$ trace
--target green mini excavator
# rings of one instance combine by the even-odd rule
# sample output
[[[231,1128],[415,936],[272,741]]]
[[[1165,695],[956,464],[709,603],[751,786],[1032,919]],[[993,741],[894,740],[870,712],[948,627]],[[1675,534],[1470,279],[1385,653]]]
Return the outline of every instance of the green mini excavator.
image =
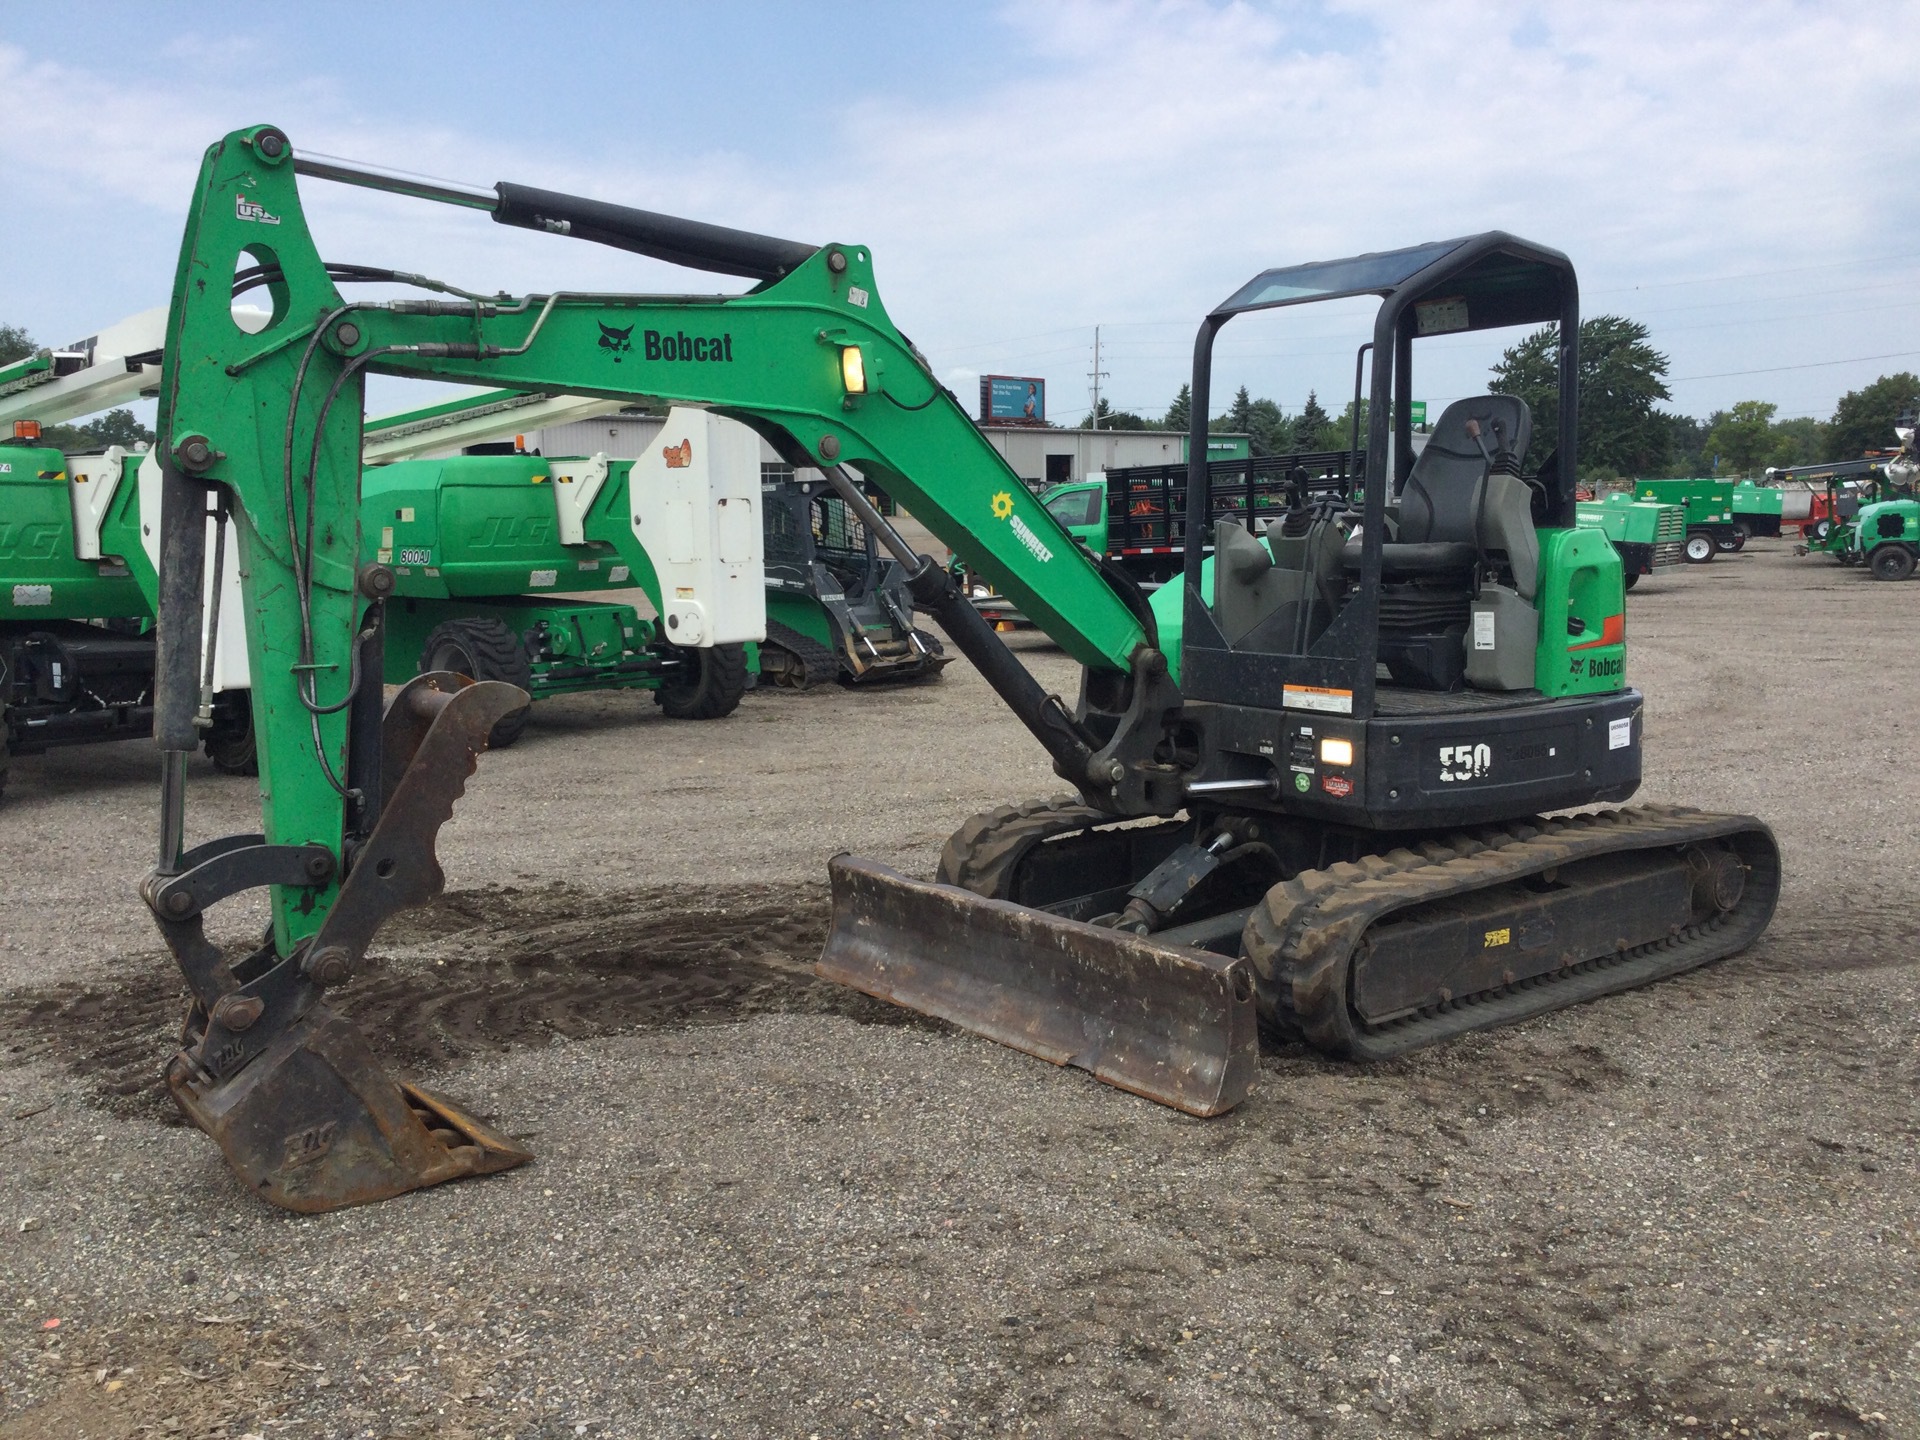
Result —
[[[467,188],[299,153],[279,128],[255,125],[208,149],[189,211],[167,329],[156,448],[164,468],[156,736],[165,753],[159,861],[143,890],[193,995],[183,1044],[166,1072],[171,1091],[256,1194],[292,1209],[323,1210],[520,1163],[526,1152],[442,1099],[390,1079],[327,991],[350,977],[388,914],[429,899],[444,882],[433,844],[497,720],[526,701],[514,686],[425,673],[383,704],[378,677],[390,567],[364,561],[359,526],[362,383],[369,372],[705,407],[757,430],[789,464],[815,468],[906,571],[911,592],[1044,747],[1072,794],[976,816],[953,835],[932,883],[843,855],[829,867],[836,911],[820,972],[1200,1116],[1231,1108],[1248,1092],[1261,1029],[1356,1058],[1381,1057],[1673,975],[1740,949],[1768,924],[1779,885],[1778,851],[1759,820],[1662,807],[1615,809],[1641,782],[1642,697],[1627,686],[1621,563],[1603,536],[1574,526],[1577,283],[1564,255],[1500,232],[1260,274],[1204,317],[1195,346],[1193,464],[1183,512],[1170,515],[1186,568],[1153,598],[1074,544],[1015,476],[887,315],[865,246],[791,242],[512,184]],[[1206,548],[1205,428],[1215,336],[1248,311],[1377,295],[1365,474],[1335,489],[1303,484],[1257,532],[1223,520]],[[384,189],[754,282],[744,295],[496,294],[320,258],[304,217],[300,175]],[[263,832],[184,847],[185,753],[192,748],[210,489],[239,541],[246,632],[261,780]],[[1518,398],[1488,394],[1449,405],[1416,458],[1410,437],[1411,356],[1423,337],[1545,322],[1561,327],[1557,459],[1526,473],[1532,418]],[[902,504],[1085,667],[1074,702],[1046,693],[938,565],[913,551],[848,473],[849,466]],[[233,961],[203,933],[207,910],[254,886],[271,890],[272,932],[252,955]],[[273,313],[258,334],[241,331],[228,312],[232,276],[251,266],[265,275]],[[416,287],[422,298],[348,300],[339,287],[373,279]]]

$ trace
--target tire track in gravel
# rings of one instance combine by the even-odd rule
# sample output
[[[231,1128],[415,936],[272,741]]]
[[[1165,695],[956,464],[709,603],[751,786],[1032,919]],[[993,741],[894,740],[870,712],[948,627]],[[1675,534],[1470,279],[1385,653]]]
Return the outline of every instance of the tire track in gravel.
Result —
[[[451,894],[389,923],[356,979],[335,992],[336,1005],[359,1024],[384,1062],[407,1073],[451,1067],[481,1054],[638,1031],[740,1021],[766,1013],[832,1013],[873,1024],[939,1024],[814,977],[811,969],[829,929],[830,897],[817,887],[731,886],[689,897],[683,890],[652,889],[607,896],[561,884],[529,890],[507,887]],[[177,971],[166,955],[148,953],[130,961],[130,974],[117,986],[58,986],[0,994],[0,1046],[8,1056],[56,1058],[83,1080],[93,1102],[112,1112],[179,1122],[159,1076],[177,1044],[186,997]]]

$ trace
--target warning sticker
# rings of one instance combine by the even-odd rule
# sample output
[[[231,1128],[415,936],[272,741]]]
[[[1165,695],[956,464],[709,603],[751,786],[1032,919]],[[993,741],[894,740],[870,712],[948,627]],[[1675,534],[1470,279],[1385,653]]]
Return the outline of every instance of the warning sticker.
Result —
[[[1335,775],[1326,775],[1321,778],[1321,787],[1328,794],[1337,798],[1346,798],[1352,794],[1354,789],[1353,781],[1343,776]]]
[[[613,584],[618,584],[627,580],[630,573],[628,565],[615,565],[608,571],[608,581]]]
[[[1632,717],[1611,720],[1609,724],[1609,750],[1615,750],[1629,747],[1632,742]]]
[[[47,584],[15,584],[12,588],[12,605],[19,607],[30,607],[49,606],[53,603],[52,586]]]
[[[1289,708],[1351,715],[1353,711],[1353,692],[1349,689],[1286,684],[1283,688],[1283,706]]]
[[[530,571],[529,588],[550,587],[557,584],[557,569],[542,569]]]
[[[1484,651],[1494,650],[1496,646],[1496,613],[1491,610],[1478,610],[1473,613],[1473,631],[1474,649]]]

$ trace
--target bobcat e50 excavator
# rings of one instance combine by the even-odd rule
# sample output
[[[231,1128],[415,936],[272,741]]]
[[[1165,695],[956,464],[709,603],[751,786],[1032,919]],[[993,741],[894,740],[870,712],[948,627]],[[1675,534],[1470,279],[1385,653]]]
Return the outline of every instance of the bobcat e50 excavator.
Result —
[[[1223,522],[1209,567],[1200,526],[1184,528],[1185,572],[1154,604],[1072,543],[1001,460],[885,313],[864,246],[794,243],[504,183],[474,189],[297,154],[281,130],[256,125],[210,147],[191,203],[169,318],[158,419],[165,488],[156,735],[165,753],[159,863],[142,887],[194,996],[169,1088],[258,1195],[298,1210],[328,1209],[520,1163],[526,1152],[444,1101],[391,1080],[324,992],[350,978],[384,918],[441,888],[433,844],[496,720],[526,701],[514,686],[423,674],[381,709],[380,650],[389,567],[361,562],[358,495],[363,376],[373,372],[701,405],[756,429],[793,465],[816,467],[908,572],[913,593],[1046,749],[1076,796],[977,816],[953,836],[932,884],[844,855],[830,865],[836,914],[820,972],[1202,1116],[1237,1104],[1255,1073],[1257,1025],[1356,1057],[1382,1056],[1675,974],[1741,948],[1769,922],[1780,874],[1772,835],[1755,819],[1655,807],[1540,820],[1539,812],[1628,799],[1640,782],[1641,696],[1625,686],[1621,565],[1604,537],[1573,527],[1577,286],[1563,255],[1500,233],[1261,274],[1205,318],[1196,343],[1190,515],[1206,516],[1204,423],[1215,334],[1249,309],[1379,294],[1365,480],[1348,494],[1307,493],[1260,537]],[[757,282],[745,295],[495,294],[322,262],[304,219],[298,174],[379,187]],[[265,832],[185,847],[184,755],[191,747],[209,486],[223,497],[239,539]],[[1415,463],[1407,398],[1415,337],[1548,320],[1562,327],[1559,462],[1523,477],[1531,418],[1518,399],[1487,395],[1451,405]],[[1076,704],[1046,694],[940,567],[912,550],[845,473],[849,464],[898,500],[1086,667]],[[252,956],[231,963],[202,930],[209,907],[258,885],[271,887],[272,932]],[[270,275],[271,323],[243,334],[228,313],[231,276],[251,265]],[[334,283],[375,278],[428,284],[430,298],[348,302]]]

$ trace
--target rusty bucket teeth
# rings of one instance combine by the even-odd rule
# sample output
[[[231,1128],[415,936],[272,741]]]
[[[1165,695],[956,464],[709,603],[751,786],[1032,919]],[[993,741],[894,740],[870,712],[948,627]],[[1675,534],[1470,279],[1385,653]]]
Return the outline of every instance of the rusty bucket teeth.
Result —
[[[283,1208],[312,1213],[373,1202],[452,1179],[510,1169],[532,1158],[529,1153],[442,1099],[390,1078],[350,1021],[319,1002],[272,1040],[267,1049],[230,1078],[210,1085],[184,1055],[168,1073],[169,1086],[185,1113],[217,1142],[232,1167],[257,1195]]]
[[[1244,961],[1069,920],[953,887],[911,880],[870,861],[843,855],[830,862],[834,922],[816,971],[822,977],[953,1024],[1054,1063],[1085,1069],[1109,1084],[1199,1117],[1224,1113],[1247,1096],[1257,1067],[1257,1025],[1250,972]]]

